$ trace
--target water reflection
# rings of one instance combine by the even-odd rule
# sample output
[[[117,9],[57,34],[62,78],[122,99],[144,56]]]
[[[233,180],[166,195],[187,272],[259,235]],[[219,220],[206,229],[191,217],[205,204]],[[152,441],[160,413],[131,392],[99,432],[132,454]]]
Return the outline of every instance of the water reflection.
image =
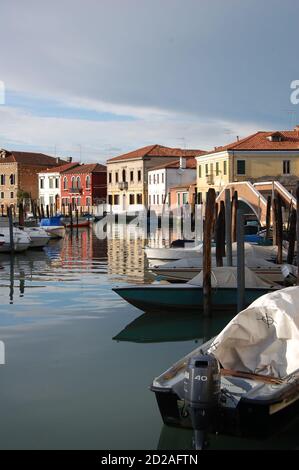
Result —
[[[216,314],[218,316],[211,319],[205,319],[201,313],[191,312],[161,312],[159,313],[145,313],[135,319],[116,335],[113,339],[117,341],[124,341],[140,343],[153,343],[179,341],[187,341],[194,340],[202,342],[207,340],[213,336],[217,335],[232,318],[232,313],[228,312]]]

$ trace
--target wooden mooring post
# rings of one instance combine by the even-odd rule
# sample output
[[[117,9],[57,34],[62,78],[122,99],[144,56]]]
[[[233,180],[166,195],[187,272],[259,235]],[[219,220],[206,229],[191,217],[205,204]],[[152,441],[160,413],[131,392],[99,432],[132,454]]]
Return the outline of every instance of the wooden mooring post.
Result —
[[[18,210],[18,216],[19,222],[19,226],[23,227],[24,225],[24,208],[23,203],[22,201],[19,205]]]
[[[271,201],[272,199],[270,195],[267,198],[266,218],[266,234],[265,238],[268,240],[270,237],[271,216]]]
[[[215,227],[216,250],[216,263],[219,267],[223,266],[223,256],[225,256],[225,208],[224,201],[220,201],[220,207]]]
[[[277,262],[278,264],[282,264],[282,252],[283,230],[283,225],[282,214],[281,199],[278,197],[273,199],[275,200],[273,201],[276,224],[276,233],[277,255]]]
[[[70,223],[70,227],[72,233],[73,230],[73,217],[72,206],[73,205],[69,204],[69,209]]]
[[[232,252],[231,223],[232,219],[231,215],[231,206],[230,189],[226,188],[228,189],[225,189],[225,234],[226,252],[227,264],[228,266],[232,266],[233,262],[232,261]]]
[[[9,227],[10,245],[10,252],[13,253],[14,253],[14,243],[13,220],[13,211],[12,207],[9,207],[8,209]]]
[[[289,243],[288,247],[287,262],[289,264],[293,264],[295,251],[296,231],[296,218],[297,220],[296,210],[292,209],[289,219],[288,241]]]
[[[238,210],[237,217],[237,303],[238,313],[244,309],[245,303],[245,265],[244,242],[244,215]]]
[[[215,212],[215,208],[216,194],[214,188],[209,188],[207,195],[205,213],[204,233],[203,242],[203,312],[204,316],[210,316],[212,311],[211,306],[212,301],[211,288],[211,251],[212,231],[214,219]]]
[[[234,190],[234,194],[232,200],[232,224],[231,228],[232,234],[232,242],[236,242],[237,240],[237,222],[238,202],[238,192]]]

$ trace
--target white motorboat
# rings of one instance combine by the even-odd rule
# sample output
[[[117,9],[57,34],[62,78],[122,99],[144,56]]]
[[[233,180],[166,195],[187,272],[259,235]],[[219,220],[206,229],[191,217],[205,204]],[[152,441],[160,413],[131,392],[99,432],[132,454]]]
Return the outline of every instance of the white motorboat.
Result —
[[[202,242],[193,246],[184,248],[185,247],[177,248],[154,248],[146,247],[145,251],[148,261],[149,259],[150,264],[154,264],[166,262],[171,260],[175,260],[183,258],[191,258],[198,254],[202,252]]]
[[[194,429],[195,445],[197,449],[204,448],[209,433],[236,435],[240,437],[253,436],[265,437],[269,434],[277,432],[278,427],[286,425],[292,416],[297,416],[299,404],[299,287],[295,286],[269,293],[259,298],[234,318],[230,322],[217,337],[206,342],[176,363],[153,381],[151,389],[155,393],[164,423],[168,425]]]
[[[13,230],[14,252],[20,252],[24,251],[28,249],[31,243],[30,237],[27,233],[22,230],[18,228],[14,227]],[[0,227],[0,242],[5,242],[1,245],[0,243],[0,252],[11,252],[10,240],[10,236],[9,227]]]
[[[160,265],[154,266],[151,270],[154,274],[160,276],[164,279],[171,282],[186,282],[190,280],[195,276],[201,272],[203,264],[203,259],[202,255],[197,255],[192,258],[185,258]],[[280,283],[284,281],[285,277],[282,271],[282,266],[266,260],[257,256],[247,255],[245,258],[245,265],[257,274],[261,278],[270,282]],[[233,266],[237,266],[237,259],[234,255],[233,260]],[[212,266],[216,268],[216,259],[212,258]],[[227,258],[223,258],[223,265],[227,267]]]
[[[30,247],[31,248],[37,248],[44,247],[49,241],[51,237],[50,236],[43,228],[39,227],[24,227],[24,232],[26,232],[29,236],[31,240]]]
[[[41,219],[40,225],[46,232],[51,238],[62,238],[65,236],[66,230],[65,226],[62,223],[62,217],[60,216],[55,216],[47,218]]]

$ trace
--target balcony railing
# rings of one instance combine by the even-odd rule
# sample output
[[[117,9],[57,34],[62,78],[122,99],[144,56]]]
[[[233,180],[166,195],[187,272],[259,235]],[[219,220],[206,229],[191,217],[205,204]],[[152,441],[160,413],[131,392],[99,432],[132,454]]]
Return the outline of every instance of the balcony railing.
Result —
[[[210,175],[206,175],[206,183],[209,185],[213,185],[214,183],[214,175],[212,174]]]
[[[74,193],[81,194],[82,192],[82,188],[70,188],[69,191],[70,193]]]
[[[121,190],[127,190],[128,188],[128,182],[121,182],[119,183],[118,184],[118,188]]]

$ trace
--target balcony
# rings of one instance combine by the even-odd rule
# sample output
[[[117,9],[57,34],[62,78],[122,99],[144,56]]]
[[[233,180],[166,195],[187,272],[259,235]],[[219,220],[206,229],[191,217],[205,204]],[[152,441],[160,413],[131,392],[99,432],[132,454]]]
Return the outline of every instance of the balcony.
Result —
[[[69,191],[69,193],[76,194],[81,194],[82,192],[82,188],[70,188]]]
[[[212,174],[208,175],[206,175],[206,183],[209,185],[214,185],[214,175]]]
[[[128,188],[128,182],[121,182],[117,184],[119,185],[118,186],[119,190],[127,190]]]

